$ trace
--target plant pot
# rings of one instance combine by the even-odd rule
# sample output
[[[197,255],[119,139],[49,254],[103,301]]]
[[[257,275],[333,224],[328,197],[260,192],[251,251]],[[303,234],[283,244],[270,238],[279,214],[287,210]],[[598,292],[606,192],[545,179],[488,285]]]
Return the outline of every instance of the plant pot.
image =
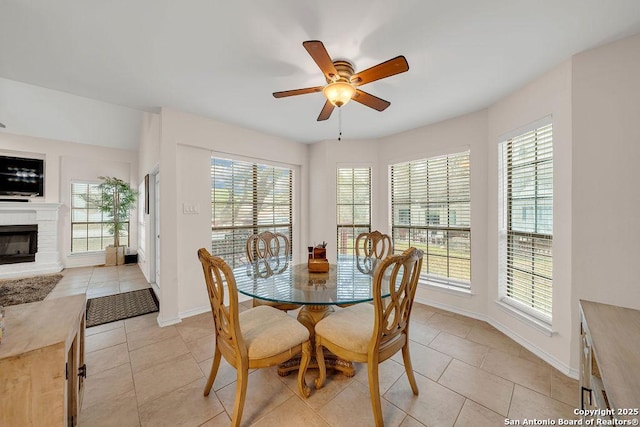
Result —
[[[110,266],[121,265],[125,263],[124,248],[126,247],[122,246],[117,247],[110,245],[105,248],[105,266]]]

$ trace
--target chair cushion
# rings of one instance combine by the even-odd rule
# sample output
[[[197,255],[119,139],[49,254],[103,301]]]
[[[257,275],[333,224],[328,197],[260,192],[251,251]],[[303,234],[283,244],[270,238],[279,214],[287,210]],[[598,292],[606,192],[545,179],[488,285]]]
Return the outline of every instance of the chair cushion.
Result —
[[[373,333],[374,323],[374,308],[372,304],[364,303],[360,303],[338,311],[326,317],[315,325],[315,330],[316,336],[320,336],[349,351],[360,353],[367,353],[367,349]]]
[[[259,306],[239,313],[240,329],[247,347],[249,359],[258,359],[273,356],[285,352],[309,339],[309,332],[306,327],[282,311],[269,306]]]

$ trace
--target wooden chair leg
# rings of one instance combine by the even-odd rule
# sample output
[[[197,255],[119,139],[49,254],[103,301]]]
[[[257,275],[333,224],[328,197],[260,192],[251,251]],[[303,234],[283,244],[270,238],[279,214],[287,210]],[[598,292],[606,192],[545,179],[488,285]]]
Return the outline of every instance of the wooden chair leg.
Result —
[[[374,418],[376,427],[384,427],[384,422],[381,405],[379,384],[379,380],[378,369],[379,365],[377,361],[374,363],[367,363],[368,373],[368,377],[371,401]]]
[[[237,366],[237,376],[236,391],[231,426],[235,427],[239,427],[241,422],[243,411],[246,395],[248,380],[248,364],[243,366]]]
[[[311,356],[311,345],[310,340],[302,344],[302,356],[299,368],[298,377],[298,386],[300,394],[305,398],[309,397],[311,391],[309,386],[307,386],[305,377],[308,366],[310,362]]]
[[[218,347],[216,346],[213,359],[212,364],[211,370],[204,390],[204,396],[208,396],[215,380],[220,363],[221,359],[221,353]]]
[[[322,388],[326,379],[326,367],[324,358],[324,354],[323,347],[320,340],[317,335],[315,339],[316,341],[316,359],[318,367],[318,376],[315,380],[315,385],[316,389]]]
[[[407,339],[406,343],[402,348],[402,352],[405,369],[412,391],[414,395],[418,395],[419,391],[417,385],[412,367],[409,350],[409,340]]]

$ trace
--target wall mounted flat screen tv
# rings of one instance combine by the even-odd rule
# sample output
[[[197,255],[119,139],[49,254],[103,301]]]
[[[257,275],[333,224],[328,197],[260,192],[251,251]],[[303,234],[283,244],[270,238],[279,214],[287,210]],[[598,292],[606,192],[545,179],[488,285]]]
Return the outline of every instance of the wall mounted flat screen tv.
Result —
[[[5,156],[0,156],[0,196],[21,196],[25,197],[44,196],[44,160],[40,159],[25,158]]]

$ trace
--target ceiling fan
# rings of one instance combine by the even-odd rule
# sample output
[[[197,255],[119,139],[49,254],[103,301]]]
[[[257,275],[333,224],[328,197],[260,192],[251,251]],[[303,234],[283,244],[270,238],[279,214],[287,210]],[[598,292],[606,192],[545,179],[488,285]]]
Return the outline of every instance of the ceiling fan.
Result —
[[[319,121],[328,120],[335,107],[341,107],[352,99],[364,105],[379,111],[385,110],[390,104],[389,102],[363,91],[357,87],[371,82],[408,71],[409,66],[404,56],[398,56],[355,74],[353,63],[343,59],[333,61],[321,41],[313,40],[303,42],[303,45],[323,73],[328,85],[276,92],[272,93],[275,98],[279,98],[310,93],[323,92],[327,99],[317,119]]]

